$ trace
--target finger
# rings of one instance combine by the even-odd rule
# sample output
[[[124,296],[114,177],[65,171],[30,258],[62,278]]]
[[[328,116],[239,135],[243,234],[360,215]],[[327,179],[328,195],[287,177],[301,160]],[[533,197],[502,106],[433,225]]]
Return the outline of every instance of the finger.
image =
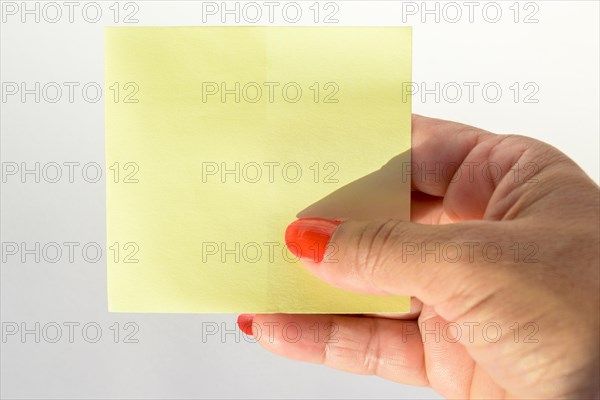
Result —
[[[469,398],[469,388],[474,374],[475,363],[465,348],[457,339],[456,324],[451,324],[438,315],[432,307],[425,306],[418,321],[421,334],[421,338],[424,348],[426,372],[431,386],[435,388],[443,397],[448,398],[462,399]]]
[[[537,210],[557,206],[549,193],[559,193],[554,189],[559,178],[570,184],[578,181],[585,185],[589,192],[595,191],[596,187],[574,163],[558,150],[546,144],[530,138],[514,135],[497,135],[468,125],[414,115],[412,120],[411,183],[413,189],[426,195],[444,197],[440,203],[426,196],[412,196],[414,210],[410,220],[426,223],[444,223],[452,221],[513,219],[518,215],[522,216],[530,205],[534,204]],[[583,180],[572,179],[570,175],[581,176]]]
[[[328,283],[346,290],[370,294],[415,296],[427,304],[435,306],[445,303],[444,307],[449,308],[449,300],[460,301],[460,309],[451,310],[447,313],[438,310],[445,319],[452,320],[459,316],[459,311],[479,302],[499,287],[504,269],[499,266],[485,268],[489,263],[481,260],[482,252],[474,252],[470,244],[499,240],[509,229],[506,223],[475,221],[434,226],[391,220],[359,221],[350,220],[343,222],[312,218],[298,220],[288,226],[286,233],[286,244],[291,252],[300,258],[309,271]]]
[[[477,399],[491,399],[489,400],[511,398],[511,396],[507,394],[485,370],[479,367],[475,367],[470,387],[470,398]]]
[[[260,345],[275,354],[292,359],[325,365],[333,368],[358,374],[375,375],[401,383],[413,385],[428,385],[425,373],[423,349],[416,321],[400,321],[381,318],[329,315],[258,314],[253,316],[252,333]]]
[[[412,120],[412,147],[411,151],[412,165],[411,182],[414,189],[429,195],[443,197],[456,172],[472,150],[478,145],[498,136],[481,129],[455,122],[425,117],[414,114]]]

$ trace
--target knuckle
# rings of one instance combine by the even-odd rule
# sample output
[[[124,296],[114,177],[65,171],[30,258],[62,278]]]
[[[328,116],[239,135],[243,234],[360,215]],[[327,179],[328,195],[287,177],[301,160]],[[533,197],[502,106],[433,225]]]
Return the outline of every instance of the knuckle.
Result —
[[[369,334],[365,347],[359,351],[362,369],[366,373],[372,375],[378,375],[380,360],[381,362],[381,345],[379,331],[379,319],[371,319],[368,326]]]
[[[400,221],[388,219],[389,220],[375,220],[362,225],[358,228],[351,246],[349,246],[348,253],[350,264],[350,273],[354,278],[370,282],[375,289],[382,292],[382,286],[389,275],[389,268],[395,264],[396,253],[395,250],[404,235],[400,227],[402,223]]]

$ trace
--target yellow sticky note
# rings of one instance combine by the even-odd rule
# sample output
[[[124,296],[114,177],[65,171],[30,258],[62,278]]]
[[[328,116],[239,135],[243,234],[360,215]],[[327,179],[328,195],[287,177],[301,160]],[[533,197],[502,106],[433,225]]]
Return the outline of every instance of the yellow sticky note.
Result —
[[[110,27],[105,32],[108,293],[110,311],[131,312],[368,313],[409,311],[409,298],[358,294],[333,287],[309,274],[285,247],[284,234],[287,225],[299,216],[335,218],[409,218],[410,179],[386,173],[397,170],[394,163],[410,163],[411,104],[405,90],[411,79],[411,29],[406,27]]]

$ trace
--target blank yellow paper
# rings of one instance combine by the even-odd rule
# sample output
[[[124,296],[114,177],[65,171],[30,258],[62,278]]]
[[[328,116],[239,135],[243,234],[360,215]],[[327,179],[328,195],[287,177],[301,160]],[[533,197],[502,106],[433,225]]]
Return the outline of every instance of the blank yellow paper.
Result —
[[[364,313],[408,311],[409,298],[355,294],[332,287],[309,274],[285,248],[285,227],[299,215],[335,218],[383,217],[409,218],[410,178],[382,176],[380,168],[391,160],[410,162],[411,103],[402,90],[411,79],[411,30],[405,27],[112,27],[105,30],[108,289],[110,310],[122,312],[207,313],[217,312]]]

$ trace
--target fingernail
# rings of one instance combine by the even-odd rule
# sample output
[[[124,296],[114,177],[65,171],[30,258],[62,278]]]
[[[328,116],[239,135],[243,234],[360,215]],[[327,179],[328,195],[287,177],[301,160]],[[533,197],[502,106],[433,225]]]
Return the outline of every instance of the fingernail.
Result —
[[[285,233],[285,238],[287,249],[297,257],[313,261],[317,264],[323,260],[326,248],[331,238],[341,221],[318,218],[303,218],[295,221],[288,226]]]
[[[252,336],[253,336],[252,322],[253,322],[254,315],[252,314],[240,314],[237,319],[237,323],[240,330],[247,335]]]

